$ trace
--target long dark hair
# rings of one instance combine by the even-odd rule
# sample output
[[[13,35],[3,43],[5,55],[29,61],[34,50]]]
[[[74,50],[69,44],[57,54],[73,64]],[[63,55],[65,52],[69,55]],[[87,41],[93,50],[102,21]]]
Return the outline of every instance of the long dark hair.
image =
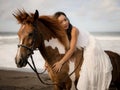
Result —
[[[70,21],[67,16],[64,12],[57,12],[54,14],[54,18],[59,19],[57,18],[61,15],[64,15],[67,19],[69,23],[69,26],[67,30],[66,31],[67,35],[69,40],[71,40],[71,31],[73,26],[72,25],[70,22]]]

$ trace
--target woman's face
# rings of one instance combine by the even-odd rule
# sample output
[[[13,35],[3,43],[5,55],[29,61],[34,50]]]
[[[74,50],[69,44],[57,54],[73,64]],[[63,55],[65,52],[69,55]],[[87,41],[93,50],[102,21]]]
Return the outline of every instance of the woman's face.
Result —
[[[63,15],[60,15],[58,18],[58,19],[60,23],[63,27],[66,31],[69,27],[69,22],[67,18]]]

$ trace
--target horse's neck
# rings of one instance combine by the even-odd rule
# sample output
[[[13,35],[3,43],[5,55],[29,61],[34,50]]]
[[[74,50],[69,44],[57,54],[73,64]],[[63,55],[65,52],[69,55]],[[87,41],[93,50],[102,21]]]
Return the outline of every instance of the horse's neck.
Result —
[[[39,29],[42,35],[44,40],[48,41],[48,42],[52,40],[53,41],[52,45],[54,42],[55,44],[57,39],[57,43],[58,42],[62,44],[65,48],[67,51],[69,48],[69,42],[66,32],[64,36],[65,37],[61,36],[60,38],[57,38],[51,30],[48,30],[50,29],[43,24],[44,23],[39,22],[40,25],[37,26],[40,26],[44,29]],[[53,40],[53,38],[54,38],[54,39]],[[54,41],[54,40],[55,40],[55,41]]]
[[[62,57],[69,48],[69,41],[67,37],[67,36],[66,34],[63,38],[62,36],[59,38],[56,37],[53,33],[54,32],[52,32],[43,24],[41,24],[41,28],[42,28],[44,29],[39,29],[41,34],[42,34],[42,40],[43,38],[41,46],[39,46],[39,49],[41,53],[45,60],[49,61],[47,62],[53,63],[57,60],[60,60],[61,59],[61,55]]]
[[[48,37],[46,35],[44,42],[48,47],[48,43],[50,47],[51,44],[52,47],[58,47],[59,46],[65,48],[65,50],[68,50],[69,48],[69,41],[66,34],[66,37],[62,37],[61,35],[62,39],[61,37],[60,39],[54,36],[54,34]],[[49,33],[49,35],[50,35],[50,34]],[[55,45],[56,45],[57,46],[55,46]]]
[[[44,41],[45,47],[51,47],[53,49],[57,48],[59,53],[61,54],[65,54],[66,50],[65,46],[56,38],[51,38],[49,41],[45,40]]]
[[[39,48],[42,55],[47,62],[52,65],[52,64],[61,59],[66,52],[67,50],[63,44],[56,38],[54,38],[52,37],[51,39],[47,40],[43,40],[43,44],[39,47],[41,48]]]

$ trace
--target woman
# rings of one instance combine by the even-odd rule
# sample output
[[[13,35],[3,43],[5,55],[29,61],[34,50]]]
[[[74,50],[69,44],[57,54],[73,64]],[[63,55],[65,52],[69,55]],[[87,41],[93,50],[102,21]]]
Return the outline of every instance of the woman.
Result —
[[[55,18],[58,19],[58,20],[63,27],[66,32],[68,36],[68,38],[70,42],[70,48],[66,53],[64,57],[58,62],[53,65],[53,70],[56,72],[60,72],[62,65],[71,57],[74,52],[77,46],[77,48],[79,48],[83,47],[84,49],[84,60],[81,69],[80,74],[80,78],[77,86],[78,90],[104,90],[108,89],[112,78],[111,74],[112,68],[111,62],[110,62],[109,58],[104,51],[105,50],[102,50],[99,44],[95,38],[91,35],[90,34],[77,29],[76,27],[71,25],[70,22],[65,14],[66,13],[60,12],[56,12],[54,15]]]

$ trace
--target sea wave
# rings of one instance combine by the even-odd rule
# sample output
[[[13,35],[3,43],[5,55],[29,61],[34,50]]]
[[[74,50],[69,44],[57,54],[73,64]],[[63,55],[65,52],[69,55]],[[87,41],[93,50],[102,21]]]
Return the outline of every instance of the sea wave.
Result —
[[[0,40],[7,39],[15,39],[19,37],[17,35],[13,35],[11,36],[0,36]]]
[[[98,39],[103,40],[120,40],[120,36],[94,36]],[[0,36],[0,40],[9,39],[17,39],[19,37],[16,35],[12,35],[14,36]]]
[[[95,36],[97,39],[102,40],[120,40],[120,36]]]

